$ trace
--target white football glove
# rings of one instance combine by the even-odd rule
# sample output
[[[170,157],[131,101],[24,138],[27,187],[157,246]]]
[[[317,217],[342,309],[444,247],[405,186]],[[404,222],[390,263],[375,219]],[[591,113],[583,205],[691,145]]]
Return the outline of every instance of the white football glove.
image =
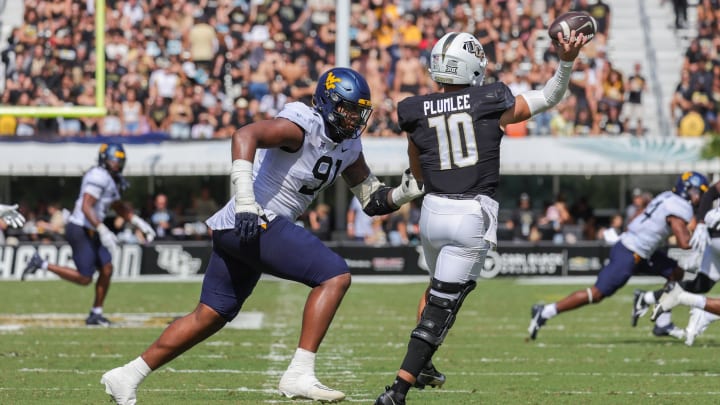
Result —
[[[704,220],[706,226],[710,229],[720,229],[720,209],[716,209],[709,210],[706,214]]]
[[[20,228],[25,224],[25,219],[23,215],[18,211],[17,212],[18,206],[17,204],[11,205],[6,205],[0,204],[0,217],[5,222],[11,227]]]
[[[133,225],[143,233],[147,242],[151,242],[156,238],[156,233],[152,226],[145,221],[137,215],[133,215],[130,222]]]
[[[689,243],[693,250],[700,252],[703,252],[705,248],[710,242],[710,238],[707,227],[706,223],[698,223],[693,233]]]
[[[400,185],[392,190],[391,198],[394,204],[398,207],[423,195],[424,193],[424,185],[418,183],[409,168],[404,171]]]
[[[105,224],[101,223],[96,228],[98,232],[100,241],[106,248],[112,252],[117,248],[118,242],[118,238],[113,232],[109,230]]]
[[[699,268],[702,261],[703,253],[702,251],[693,250],[685,255],[681,257],[678,261],[678,266],[687,272],[692,273],[696,273]]]

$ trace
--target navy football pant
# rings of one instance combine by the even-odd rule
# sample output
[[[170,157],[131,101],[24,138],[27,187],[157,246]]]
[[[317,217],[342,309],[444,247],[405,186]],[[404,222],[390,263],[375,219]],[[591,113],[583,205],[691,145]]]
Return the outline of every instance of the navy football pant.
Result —
[[[204,277],[200,301],[212,308],[228,321],[232,320],[238,313],[246,299],[250,296],[262,273],[266,273],[285,279],[302,283],[310,287],[314,287],[333,277],[350,272],[344,259],[324,245],[318,238],[308,231],[281,217],[277,217],[269,223],[268,228],[261,231],[258,244],[243,247],[233,229],[213,231],[213,249]]]
[[[668,256],[663,252],[657,251],[648,259],[643,259],[627,248],[621,242],[617,242],[611,249],[608,263],[600,272],[595,283],[595,287],[606,297],[613,295],[617,290],[624,286],[633,274],[642,273],[662,276],[667,279],[669,278],[677,266],[677,262]]]
[[[65,231],[65,236],[72,249],[73,257],[78,272],[87,277],[92,277],[96,270],[111,262],[111,254],[106,247],[101,244],[97,232],[72,223],[67,223]]]

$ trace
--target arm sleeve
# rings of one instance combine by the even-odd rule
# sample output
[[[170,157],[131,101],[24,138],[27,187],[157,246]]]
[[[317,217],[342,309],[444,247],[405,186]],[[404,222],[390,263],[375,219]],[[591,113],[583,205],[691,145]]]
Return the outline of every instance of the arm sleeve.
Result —
[[[695,214],[695,217],[698,222],[704,222],[705,216],[709,210],[713,208],[713,203],[720,195],[716,185],[712,185],[708,191],[704,193]]]

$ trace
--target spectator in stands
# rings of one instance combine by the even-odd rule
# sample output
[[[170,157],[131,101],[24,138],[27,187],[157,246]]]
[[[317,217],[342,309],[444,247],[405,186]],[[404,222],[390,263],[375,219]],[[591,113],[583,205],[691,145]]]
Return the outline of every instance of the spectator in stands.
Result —
[[[620,105],[609,104],[607,112],[605,115],[601,116],[599,126],[600,130],[603,134],[612,135],[619,135],[625,133],[625,129],[623,125],[623,122],[620,116]]]
[[[532,208],[530,197],[527,193],[524,192],[520,194],[518,201],[518,205],[513,211],[510,219],[506,223],[506,227],[513,232],[513,241],[530,241],[537,238],[538,231],[537,227],[538,221],[538,215]]]
[[[204,221],[217,211],[220,207],[211,195],[209,186],[203,185],[200,189],[200,194],[193,199],[193,210],[196,216],[196,219],[200,221]]]
[[[148,110],[148,122],[151,132],[165,132],[169,127],[169,102],[164,98],[157,94],[154,99],[150,99]]]
[[[642,95],[647,89],[647,84],[645,79],[641,72],[643,67],[638,61],[634,65],[634,72],[629,76],[625,85],[626,97],[626,101],[623,107],[624,120],[623,125],[627,132],[632,131],[636,136],[640,136],[644,135],[643,118],[644,113],[642,103]]]
[[[595,95],[597,90],[597,83],[596,72],[591,68],[589,59],[582,54],[577,60],[573,68],[568,89],[574,97],[577,109],[579,109],[587,107],[590,111],[594,113],[598,111],[598,103]]]
[[[680,121],[692,108],[692,92],[690,72],[684,69],[681,73],[681,79],[672,97],[670,107],[670,114],[671,118],[677,127],[679,125]]]
[[[207,72],[210,71],[212,61],[218,49],[219,44],[217,38],[215,27],[209,24],[206,16],[202,13],[199,17],[195,18],[195,22],[187,35],[186,42],[189,47],[192,60],[197,67]]]
[[[183,88],[179,87],[175,92],[176,96],[171,102],[168,108],[169,134],[173,139],[189,139],[191,134],[191,125],[194,119],[194,115],[190,106],[190,101],[186,100]]]
[[[137,91],[133,88],[128,88],[126,94],[126,98],[121,104],[121,110],[122,132],[123,135],[139,135],[141,131],[141,117],[143,113],[143,109],[142,105],[137,98]]]
[[[62,210],[58,202],[48,203],[46,210],[46,214],[36,222],[37,232],[43,234],[48,238],[52,240],[62,240],[65,233],[65,218]]]
[[[687,23],[687,16],[688,0],[672,0],[673,9],[675,16],[675,23],[674,25],[676,29],[682,29],[686,27]],[[666,2],[666,0],[662,0],[661,4]]]
[[[625,85],[622,74],[616,69],[611,66],[613,65],[608,65],[601,84],[602,94],[598,107],[600,112],[606,114],[610,107],[616,107],[621,111],[625,96]]]
[[[611,10],[609,5],[602,0],[597,0],[592,4],[588,4],[588,0],[578,0],[578,6],[575,8],[580,11],[585,11],[594,17],[597,23],[597,34],[600,38],[596,39],[604,44],[607,40],[609,34],[611,18]]]
[[[418,95],[425,82],[427,82],[428,75],[427,67],[422,64],[418,57],[417,43],[404,43],[400,48],[401,58],[396,62],[392,90],[392,100],[396,103],[409,96]]]
[[[632,199],[630,204],[625,208],[625,212],[624,223],[629,224],[637,215],[641,214],[648,204],[652,198],[652,194],[644,192],[639,188],[634,188],[632,192]]]
[[[598,133],[598,130],[593,119],[588,107],[583,107],[576,112],[574,123],[574,134],[577,135],[585,136]]]
[[[192,125],[191,129],[190,138],[195,139],[212,139],[214,136],[215,130],[218,126],[218,122],[210,113],[206,112],[201,112],[198,118],[198,122]]]
[[[284,80],[276,78],[270,85],[270,92],[261,98],[259,104],[258,111],[263,114],[265,118],[270,118],[275,116],[287,102],[287,96],[282,92],[287,86]]]
[[[567,103],[561,103],[558,107],[559,113],[554,115],[551,119],[549,124],[550,128],[550,134],[554,136],[572,136],[574,133],[574,123],[572,105]],[[585,106],[586,110],[589,107]]]
[[[573,219],[570,213],[563,194],[559,193],[556,197],[554,202],[548,205],[543,216],[538,221],[538,225],[541,226],[549,227],[552,235],[551,238],[554,243],[562,243],[565,241],[564,230],[565,225],[573,223]]]
[[[699,75],[694,82],[690,97],[693,105],[693,110],[697,111],[701,116],[704,122],[705,129],[707,130],[715,127],[715,123],[717,116],[715,109],[715,103],[710,92],[711,87],[704,75]]]
[[[307,56],[303,55],[296,59],[292,65],[297,68],[297,73],[292,80],[286,79],[290,82],[289,91],[289,95],[292,100],[310,104],[312,95],[315,88],[315,83],[311,78],[309,67],[310,62]],[[372,86],[370,91],[373,91]]]
[[[323,241],[327,241],[331,240],[332,234],[332,226],[331,207],[325,203],[320,203],[308,213],[308,219],[311,232],[321,240]]]
[[[597,239],[602,240],[606,244],[611,245],[616,243],[619,239],[619,235],[624,231],[624,227],[623,216],[620,214],[615,214],[610,218],[608,227],[602,227],[598,230],[598,234]]]
[[[347,235],[350,240],[364,242],[373,235],[374,231],[373,226],[373,218],[366,214],[363,210],[359,200],[355,197],[353,197],[346,214]]]
[[[168,200],[166,194],[160,193],[156,195],[154,202],[154,209],[150,216],[150,223],[154,229],[158,240],[168,239],[172,237],[171,231],[175,224],[175,215],[168,207]]]
[[[405,204],[396,211],[388,215],[382,222],[382,227],[387,240],[387,243],[392,246],[404,246],[409,244],[409,236],[407,230],[408,223],[410,212],[410,204]]]

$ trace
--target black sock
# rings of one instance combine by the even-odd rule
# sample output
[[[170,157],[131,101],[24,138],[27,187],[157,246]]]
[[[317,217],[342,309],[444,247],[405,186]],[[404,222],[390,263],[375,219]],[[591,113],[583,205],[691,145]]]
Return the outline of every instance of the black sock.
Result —
[[[404,380],[398,376],[397,376],[391,387],[392,390],[398,394],[398,398],[396,399],[401,399],[405,397],[410,388],[411,388],[412,384]]]

